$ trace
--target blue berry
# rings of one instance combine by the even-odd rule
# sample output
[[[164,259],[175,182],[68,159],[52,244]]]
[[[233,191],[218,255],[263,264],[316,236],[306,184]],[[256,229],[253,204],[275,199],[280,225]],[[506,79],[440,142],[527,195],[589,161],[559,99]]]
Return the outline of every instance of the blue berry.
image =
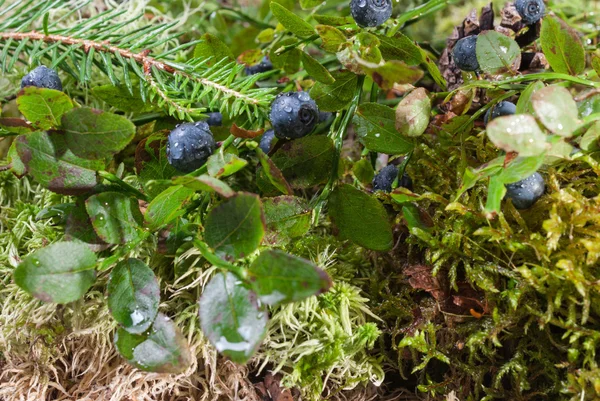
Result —
[[[532,175],[518,182],[506,185],[507,192],[506,197],[511,199],[516,209],[528,209],[544,194],[545,188],[545,183],[543,177],[537,172]]]
[[[393,182],[395,181],[398,176],[399,170],[396,166],[392,165],[388,165],[380,170],[379,174],[376,174],[372,182],[373,187],[373,191],[383,191],[388,193],[392,191]],[[398,187],[403,187],[412,190],[413,186],[412,179],[405,172],[398,182]]]
[[[307,92],[286,92],[278,95],[271,105],[270,119],[276,136],[283,139],[295,139],[303,137],[307,135],[313,130],[319,119],[319,110],[314,100],[312,100]]]
[[[63,91],[62,83],[59,76],[57,72],[51,69],[44,66],[39,66],[30,72],[22,78],[21,84],[21,88],[32,86],[40,88],[45,88]]]
[[[357,24],[362,27],[375,27],[383,24],[392,16],[392,4],[391,0],[351,0],[350,5],[350,9],[352,16]]]
[[[545,10],[545,5],[543,0],[515,0],[515,7],[517,11],[521,17],[522,21],[527,25],[531,25],[536,23],[543,17]]]
[[[258,64],[246,67],[245,70],[246,75],[252,75],[260,73],[269,71],[273,69],[273,66],[271,62],[268,57],[265,56]]]
[[[209,112],[211,113],[207,113],[208,118],[204,121],[210,126],[221,126],[222,124],[223,117],[221,113],[219,112]]]
[[[407,189],[411,191],[413,190],[413,182],[410,176],[405,172],[401,178],[400,178],[398,183],[398,187],[402,187]]]
[[[458,40],[455,45],[452,53],[455,65],[460,69],[464,71],[475,71],[479,70],[479,65],[476,53],[476,48],[477,36],[473,35]]]
[[[491,121],[500,116],[512,115],[516,113],[516,105],[508,101],[502,101],[488,110],[485,115],[484,120],[486,125]]]
[[[333,117],[333,113],[329,112],[319,112],[319,123],[327,122],[329,120]]]
[[[166,147],[167,158],[169,163],[178,170],[187,173],[194,171],[204,165],[208,158],[214,152],[216,145],[212,134],[208,125],[204,122],[197,122],[195,123],[185,123],[176,127],[169,135]]]
[[[268,154],[272,147],[272,143],[275,136],[275,134],[274,130],[267,130],[262,136],[260,140],[259,147],[264,153]]]

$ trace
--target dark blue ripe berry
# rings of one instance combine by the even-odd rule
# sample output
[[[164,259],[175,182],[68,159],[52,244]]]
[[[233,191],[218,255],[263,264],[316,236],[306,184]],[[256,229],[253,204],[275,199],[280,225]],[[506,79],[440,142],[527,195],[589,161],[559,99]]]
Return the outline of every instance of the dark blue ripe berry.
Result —
[[[484,118],[484,121],[486,125],[491,121],[500,116],[512,115],[516,113],[516,105],[510,102],[506,101],[502,101],[487,111]]]
[[[194,123],[185,123],[178,126],[169,134],[166,150],[168,162],[179,171],[188,173],[200,168],[214,151],[216,146],[213,136],[208,125],[204,122],[198,122]]]
[[[274,130],[267,130],[262,136],[260,140],[259,147],[263,152],[267,154],[271,150],[272,146],[272,143],[275,136],[275,134]]]
[[[252,75],[260,73],[269,71],[273,69],[273,66],[271,62],[268,57],[265,56],[259,63],[251,66],[246,67],[245,70],[246,75]]]
[[[543,0],[515,0],[515,6],[517,11],[521,17],[524,24],[531,25],[536,23],[543,17],[545,10],[545,5]]]
[[[221,126],[222,124],[223,117],[221,113],[219,112],[209,112],[211,113],[207,113],[208,118],[204,121],[210,126]]]
[[[399,170],[396,166],[392,165],[388,165],[380,170],[379,174],[376,174],[372,182],[373,187],[373,191],[383,191],[388,193],[392,191],[393,182],[395,181],[398,176]],[[412,180],[405,172],[398,182],[398,187],[403,187],[412,190],[413,186]]]
[[[544,194],[545,188],[545,183],[543,177],[537,172],[532,175],[518,182],[506,185],[507,192],[506,197],[511,199],[516,209],[528,209]]]
[[[362,27],[375,27],[383,24],[392,16],[392,4],[391,0],[351,0],[350,9],[352,16],[357,24]]]
[[[286,92],[278,95],[271,105],[270,119],[276,136],[283,139],[296,139],[308,135],[319,121],[319,110],[314,100],[312,100],[307,92]]]
[[[51,69],[44,66],[39,66],[30,72],[22,78],[21,84],[21,88],[32,86],[40,88],[45,88],[57,90],[62,91],[62,83],[59,76],[57,72]]]
[[[476,48],[477,36],[473,35],[461,39],[456,42],[452,53],[455,65],[460,69],[464,71],[475,71],[479,70],[479,65],[476,53]]]

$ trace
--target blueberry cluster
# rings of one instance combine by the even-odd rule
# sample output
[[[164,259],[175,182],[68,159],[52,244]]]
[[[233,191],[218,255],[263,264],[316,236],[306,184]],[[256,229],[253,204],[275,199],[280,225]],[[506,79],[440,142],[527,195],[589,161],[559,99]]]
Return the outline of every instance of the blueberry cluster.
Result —
[[[543,177],[537,172],[532,175],[518,182],[506,185],[507,192],[506,197],[512,200],[512,202],[516,209],[521,210],[531,208],[545,192],[545,182]]]
[[[397,177],[398,178],[399,171],[398,167],[392,165],[388,165],[380,170],[378,174],[376,174],[372,182],[373,191],[378,191],[391,192],[393,189],[393,184]],[[412,190],[413,186],[412,180],[408,174],[404,173],[398,181],[398,187],[403,187]]]
[[[282,139],[297,139],[306,136],[312,131],[319,120],[319,111],[315,102],[307,92],[286,92],[278,95],[271,105],[270,119],[273,127],[275,136]]]
[[[169,163],[179,171],[187,173],[191,172],[199,168],[206,163],[210,155],[214,152],[216,145],[208,124],[205,122],[197,122],[195,123],[186,123],[178,125],[169,135],[166,147],[167,159]]]
[[[392,4],[391,0],[351,0],[350,9],[352,16],[357,24],[362,27],[376,27],[386,22],[392,16]]]
[[[55,70],[48,68],[44,66],[39,66],[30,72],[22,78],[21,84],[21,88],[32,86],[40,88],[45,88],[57,90],[62,91],[63,89],[62,83],[60,78],[58,74]]]

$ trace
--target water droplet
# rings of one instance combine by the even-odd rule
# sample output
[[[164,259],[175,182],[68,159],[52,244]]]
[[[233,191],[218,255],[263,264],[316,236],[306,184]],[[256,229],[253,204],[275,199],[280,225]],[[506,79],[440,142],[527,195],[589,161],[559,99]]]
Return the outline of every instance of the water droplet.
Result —
[[[308,93],[304,92],[299,92],[298,97],[298,99],[302,101],[306,101],[310,100]]]
[[[40,266],[41,263],[40,262],[38,259],[33,259],[33,261],[34,265],[39,266]]]
[[[109,206],[109,203],[108,202],[104,202],[104,206],[107,207]]]
[[[130,315],[131,320],[133,325],[138,325],[144,321],[145,319],[144,315],[136,308]]]
[[[288,105],[287,105],[283,107],[283,110],[288,113],[292,112],[292,107]]]
[[[358,4],[358,6],[362,8],[366,7],[367,3],[367,1],[365,0],[360,0]]]
[[[507,47],[503,46],[500,46],[500,50],[504,53],[507,53],[508,50]]]

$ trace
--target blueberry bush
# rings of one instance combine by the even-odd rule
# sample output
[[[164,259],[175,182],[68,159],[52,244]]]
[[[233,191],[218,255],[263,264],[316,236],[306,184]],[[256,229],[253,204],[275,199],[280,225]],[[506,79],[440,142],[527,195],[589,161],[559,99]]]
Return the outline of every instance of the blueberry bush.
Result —
[[[596,400],[600,398],[600,156],[600,39],[597,1],[523,0],[510,1],[268,0],[229,1],[135,0],[0,0],[0,158],[0,400],[238,399],[243,400]]]

